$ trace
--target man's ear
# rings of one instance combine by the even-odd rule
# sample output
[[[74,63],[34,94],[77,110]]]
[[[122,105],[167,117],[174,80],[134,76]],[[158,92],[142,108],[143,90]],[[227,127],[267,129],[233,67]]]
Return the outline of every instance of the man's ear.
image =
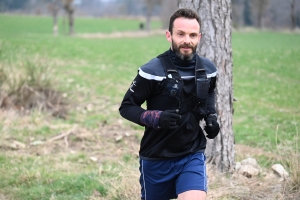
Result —
[[[199,33],[198,37],[198,41],[199,43],[202,37],[202,33]]]
[[[166,38],[171,44],[172,40],[170,30],[169,32],[167,29],[166,34]]]

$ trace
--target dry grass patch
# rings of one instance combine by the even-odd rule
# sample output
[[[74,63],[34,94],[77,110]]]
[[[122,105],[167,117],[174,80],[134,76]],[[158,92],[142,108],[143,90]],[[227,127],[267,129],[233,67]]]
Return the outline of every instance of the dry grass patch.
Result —
[[[137,153],[139,148],[139,140],[136,135],[141,133],[141,131],[136,131],[124,126],[121,120],[111,124],[102,124],[98,128],[91,130],[82,127],[65,124],[52,125],[44,119],[46,121],[41,121],[37,128],[43,124],[49,126],[53,133],[39,143],[33,145],[33,141],[28,138],[25,148],[13,149],[2,149],[5,154],[17,157],[32,157],[41,156],[45,161],[51,158],[51,168],[61,172],[66,171],[74,171],[85,168],[85,166],[98,166],[98,178],[99,184],[108,186],[107,196],[102,194],[96,190],[90,194],[89,200],[123,199],[126,200],[136,200],[140,199],[140,191]],[[209,187],[207,200],[231,200],[235,199],[244,200],[295,200],[300,198],[297,189],[291,187],[290,183],[294,183],[293,179],[282,181],[272,172],[270,168],[262,168],[262,172],[258,177],[247,178],[235,172],[228,174],[219,173],[213,166],[208,165],[207,170],[209,181]],[[254,148],[242,145],[236,145],[237,157],[244,158],[250,156],[254,158],[260,155],[268,155],[273,159],[273,154],[264,152],[262,149]],[[2,113],[0,119],[5,121],[4,116],[8,116],[12,119],[11,123],[19,121],[19,124],[29,124],[33,120],[28,117],[21,117],[11,111],[4,111],[10,113]],[[24,175],[24,180],[38,177],[38,173]],[[12,125],[7,121],[8,124],[3,123],[2,132]],[[125,154],[132,158],[128,163],[124,161]],[[107,167],[107,163],[116,163],[117,168],[111,167]],[[293,157],[295,170],[299,166]],[[114,174],[114,177],[109,176],[104,178],[108,174]],[[292,178],[294,173],[289,170]],[[291,158],[291,152],[289,152],[288,158]],[[35,125],[31,125],[33,130]]]
[[[128,38],[147,37],[155,35],[161,35],[165,34],[165,30],[154,30],[150,31],[137,31],[119,32],[115,32],[107,34],[99,33],[92,33],[78,34],[75,36],[88,39],[97,38]]]
[[[0,65],[0,107],[3,109],[12,109],[17,110],[21,113],[26,113],[33,109],[36,109],[50,112],[54,116],[58,117],[65,118],[67,113],[67,102],[66,95],[56,89],[57,82],[55,80],[53,71],[53,67],[48,64],[47,60],[43,60],[35,59],[36,60],[18,63],[14,64],[2,63]]]
[[[295,128],[296,132],[292,141],[285,140],[279,136],[278,135],[278,131],[280,128],[278,125],[276,134],[277,148],[277,154],[280,161],[286,169],[288,169],[289,174],[284,185],[284,189],[283,193],[287,196],[297,196],[299,200],[300,198],[300,139],[297,124],[295,124]],[[278,141],[280,138],[280,144]]]

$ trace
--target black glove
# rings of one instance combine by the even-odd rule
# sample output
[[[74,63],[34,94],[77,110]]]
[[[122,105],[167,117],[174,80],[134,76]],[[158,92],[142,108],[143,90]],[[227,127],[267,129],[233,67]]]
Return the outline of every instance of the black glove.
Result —
[[[202,113],[205,113],[202,108],[198,107],[197,107],[192,111],[194,115],[197,119],[197,120],[201,121],[205,116],[206,115]]]
[[[219,126],[218,122],[217,121],[217,117],[214,115],[208,115],[205,119],[206,122],[205,131],[207,134],[207,136],[206,137],[210,139],[214,139],[218,134],[220,129]]]
[[[181,115],[177,114],[176,110],[166,110],[161,113],[159,121],[159,127],[161,127],[163,129],[176,129],[178,127],[177,122],[181,117]]]

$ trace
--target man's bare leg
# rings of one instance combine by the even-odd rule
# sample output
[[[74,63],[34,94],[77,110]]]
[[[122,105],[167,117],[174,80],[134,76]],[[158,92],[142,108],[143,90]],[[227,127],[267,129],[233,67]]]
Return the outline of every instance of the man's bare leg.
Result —
[[[206,192],[198,190],[189,190],[191,191],[187,191],[179,194],[178,196],[178,200],[205,200],[206,198]]]

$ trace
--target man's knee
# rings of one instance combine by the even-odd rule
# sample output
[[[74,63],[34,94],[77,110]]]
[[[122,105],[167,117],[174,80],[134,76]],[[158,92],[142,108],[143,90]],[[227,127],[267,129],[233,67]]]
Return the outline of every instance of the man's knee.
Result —
[[[205,191],[197,190],[189,190],[191,191],[187,191],[179,194],[178,196],[178,200],[205,200],[206,198],[206,193]]]

